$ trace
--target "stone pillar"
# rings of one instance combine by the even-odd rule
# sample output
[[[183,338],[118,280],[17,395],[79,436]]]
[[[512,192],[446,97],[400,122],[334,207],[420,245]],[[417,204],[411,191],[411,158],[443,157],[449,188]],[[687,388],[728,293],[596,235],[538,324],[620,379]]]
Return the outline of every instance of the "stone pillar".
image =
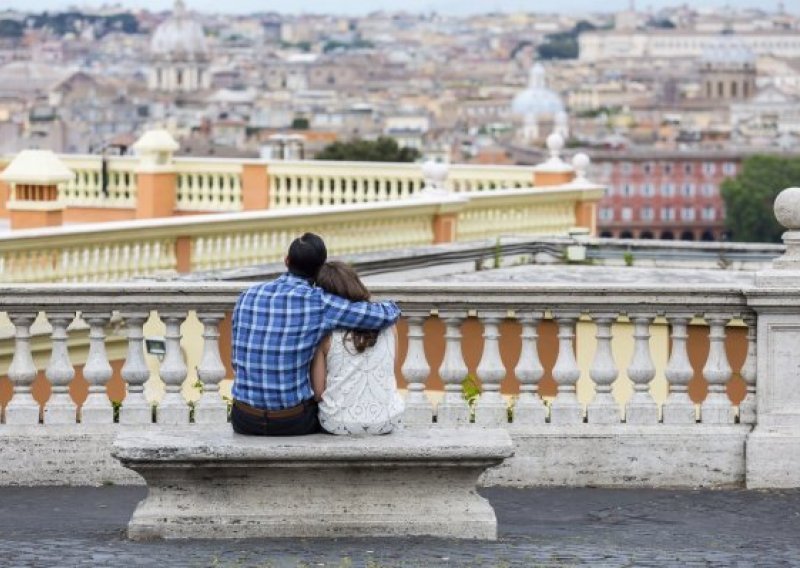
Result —
[[[10,197],[10,193],[11,189],[8,183],[0,180],[0,218],[7,218],[8,216],[7,203]],[[2,173],[8,165],[8,163],[4,162],[0,166],[0,173]]]
[[[433,244],[449,243],[457,241],[457,233],[458,213],[468,201],[467,196],[454,195],[447,186],[447,179],[449,175],[449,168],[448,164],[429,161],[422,165],[424,184],[418,195],[421,199],[436,201],[440,204],[439,210],[434,214],[432,222]]]
[[[589,229],[590,236],[597,236],[597,205],[598,197],[590,199],[582,199],[576,202],[575,207],[575,226]],[[577,153],[572,160],[572,166],[574,170],[574,177],[569,184],[582,188],[587,188],[598,187],[587,179],[587,171],[590,164],[590,158],[585,153]]]
[[[555,186],[567,184],[573,180],[575,176],[573,167],[562,160],[561,156],[561,152],[564,146],[564,141],[560,134],[554,133],[547,137],[546,145],[550,153],[550,158],[545,162],[534,167],[534,187],[540,187]]]
[[[242,207],[245,211],[269,209],[270,193],[268,167],[267,163],[259,162],[251,162],[249,163],[244,163],[241,176],[242,198]]]
[[[136,218],[141,219],[163,217],[171,217],[174,212],[176,201],[177,177],[173,161],[173,153],[180,147],[167,130],[160,129],[148,131],[132,146],[141,160],[136,170],[137,178],[137,193]]]
[[[54,153],[48,150],[26,150],[19,153],[0,175],[0,180],[10,187],[9,198],[6,207],[9,213],[11,229],[23,229],[58,226],[63,222],[64,203],[59,199],[57,184],[72,180],[75,174],[66,167]]]
[[[745,291],[749,305],[757,314],[756,428],[748,437],[746,448],[746,478],[748,488],[800,488],[800,370],[800,290],[798,286],[800,279],[800,188],[790,188],[782,192],[775,201],[774,209],[778,220],[787,230],[782,237],[787,247],[785,254],[774,260],[771,269],[757,273],[755,287]]]

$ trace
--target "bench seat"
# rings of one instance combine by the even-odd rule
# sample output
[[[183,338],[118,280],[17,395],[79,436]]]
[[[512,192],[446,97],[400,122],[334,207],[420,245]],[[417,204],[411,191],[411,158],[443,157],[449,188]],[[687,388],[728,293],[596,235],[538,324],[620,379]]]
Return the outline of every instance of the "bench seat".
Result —
[[[148,485],[148,495],[136,508],[128,527],[130,538],[207,538],[385,536],[423,535],[452,538],[497,539],[497,523],[491,504],[475,492],[478,478],[489,467],[497,465],[514,452],[509,434],[503,429],[411,429],[385,436],[347,437],[324,435],[284,438],[265,438],[236,435],[228,425],[212,426],[193,425],[185,427],[158,428],[143,432],[122,432],[115,441],[112,453],[125,466],[140,474]]]

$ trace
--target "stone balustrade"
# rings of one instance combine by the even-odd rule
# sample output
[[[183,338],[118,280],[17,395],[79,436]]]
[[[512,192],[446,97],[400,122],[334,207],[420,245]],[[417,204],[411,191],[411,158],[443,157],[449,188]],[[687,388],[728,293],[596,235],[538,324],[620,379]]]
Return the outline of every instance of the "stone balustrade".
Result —
[[[309,207],[326,207],[403,200],[422,193],[433,184],[425,165],[412,163],[249,160],[175,157],[179,145],[166,130],[152,130],[144,133],[134,146],[137,157],[67,155],[51,156],[52,166],[70,173],[70,179],[58,183],[58,198],[51,204],[59,210],[59,223],[85,223],[168,217],[179,215]],[[560,158],[564,140],[555,134],[547,138],[551,156],[547,162],[536,166],[449,164],[432,169],[443,177],[436,182],[444,193],[464,194],[552,187],[570,183],[577,188],[589,189],[596,187],[584,177],[589,159],[580,153],[569,165]],[[35,225],[27,211],[37,207],[24,200],[12,209],[5,205],[14,199],[15,180],[0,180],[0,217],[10,217],[12,229],[54,225],[52,218],[45,224]],[[39,166],[37,173],[47,179],[49,173]],[[6,159],[0,159],[0,174],[7,164]]]
[[[185,212],[224,212],[239,211],[243,210],[242,189],[242,173],[243,169],[241,161],[197,159],[184,158],[175,161],[175,168],[177,173],[176,190],[176,211]]]
[[[308,161],[279,161],[266,164],[269,178],[269,196],[271,208],[324,205],[339,205],[385,201],[410,197],[418,193],[425,185],[423,171],[418,164]],[[446,189],[455,192],[470,192],[533,187],[533,168],[520,166],[489,166],[451,165],[445,185]]]
[[[580,207],[598,200],[603,189],[565,187],[492,192],[475,196],[465,194],[437,199],[416,198],[383,203],[371,203],[334,207],[313,207],[101,223],[14,232],[0,236],[0,282],[105,282],[162,274],[237,267],[280,261],[292,239],[309,229],[323,235],[335,254],[389,250],[435,243],[473,240],[510,234],[527,235],[562,235],[579,222]]]
[[[565,424],[727,424],[755,421],[755,317],[741,289],[697,287],[557,286],[449,284],[441,285],[374,286],[375,296],[396,299],[407,317],[407,356],[399,367],[409,391],[407,424],[429,424],[434,415],[441,424]],[[150,378],[143,351],[143,327],[153,311],[164,322],[166,351],[158,371],[167,389],[155,421],[188,424],[190,410],[179,391],[187,376],[187,362],[181,348],[181,327],[191,312],[202,325],[202,357],[194,363],[204,394],[196,409],[208,408],[197,416],[197,421],[225,421],[218,385],[225,375],[219,352],[218,327],[225,314],[230,312],[244,284],[137,284],[118,285],[32,285],[2,288],[0,307],[15,327],[16,346],[8,375],[14,385],[14,396],[5,411],[6,424],[39,422],[38,409],[31,420],[30,384],[37,372],[31,357],[30,327],[43,313],[51,329],[52,354],[45,373],[53,388],[51,400],[44,406],[44,422],[73,423],[80,420],[80,408],[68,398],[66,388],[75,376],[68,352],[68,328],[89,328],[89,351],[83,373],[90,386],[85,408],[110,410],[110,403],[101,392],[111,373],[104,346],[105,331],[113,320],[117,329],[125,328],[129,343],[121,376],[129,385],[121,417],[123,422],[132,408],[148,408],[133,421],[150,423],[149,403],[144,400],[141,385]],[[687,327],[701,317],[708,324],[710,348],[701,372],[709,388],[705,401],[698,405],[687,395],[687,386],[695,372],[687,354]],[[481,324],[484,348],[475,371],[483,392],[472,409],[462,395],[462,382],[469,373],[462,347],[462,328],[467,320]],[[733,403],[725,391],[733,375],[725,347],[726,332],[732,322],[747,326],[747,358],[739,370],[747,390],[743,400]],[[539,327],[546,319],[557,327],[557,358],[549,371],[558,388],[550,401],[537,395],[544,372],[540,358]],[[441,362],[426,359],[424,330],[433,319],[444,323],[445,348]],[[651,349],[666,352],[664,345],[654,346],[650,336],[656,320],[671,331],[659,339],[672,343],[668,363],[657,370]],[[436,411],[426,395],[426,383],[433,373],[441,377],[445,394]],[[624,376],[634,386],[630,397],[622,405],[611,396],[612,386]],[[504,324],[503,340],[520,345],[517,361],[504,361],[500,355],[500,323]],[[656,374],[667,381],[670,396],[657,402],[650,390]],[[517,382],[520,395],[509,402],[499,395],[502,381]],[[615,360],[615,341],[633,342],[629,360]],[[582,338],[595,346],[576,346],[576,326],[594,325],[594,332]],[[587,405],[579,402],[576,392],[579,384],[597,393]],[[614,336],[623,321],[629,322],[630,333]],[[592,353],[591,358],[576,359],[576,351]]]
[[[251,161],[231,159],[191,158],[175,157],[170,163],[168,170],[175,173],[173,211],[178,214],[244,211],[248,210],[343,205],[389,201],[408,198],[420,192],[426,184],[423,168],[413,163],[335,162],[306,160],[302,161]],[[60,161],[75,174],[74,180],[59,184],[59,201],[64,204],[67,222],[109,221],[136,218],[139,195],[139,159],[132,157],[85,155],[60,155]],[[455,193],[534,188],[534,168],[525,166],[490,166],[456,164],[450,165],[444,188]],[[0,207],[0,215],[6,216],[5,207]]]
[[[104,168],[102,156],[62,155],[60,160],[76,174],[74,179],[59,185],[59,198],[67,208],[115,208],[130,209],[135,208],[137,200],[136,159],[127,157],[107,157]]]
[[[744,481],[744,442],[758,416],[756,385],[756,313],[748,303],[748,290],[723,287],[661,286],[448,285],[374,286],[376,297],[397,299],[404,313],[397,381],[407,390],[405,421],[409,428],[448,427],[507,427],[518,443],[516,456],[488,477],[489,484],[576,483],[599,478],[603,484],[640,484],[731,485]],[[7,373],[14,393],[3,409],[3,430],[12,437],[22,429],[70,424],[72,434],[101,425],[118,428],[226,422],[228,401],[220,395],[229,388],[230,370],[221,351],[220,326],[245,284],[139,284],[113,285],[31,285],[1,288],[0,307],[13,325],[14,354]],[[159,319],[166,348],[155,369],[142,341],[145,327]],[[50,335],[50,356],[46,364],[35,364],[30,333],[36,320]],[[747,359],[734,366],[727,357],[726,336],[746,325]],[[121,369],[107,354],[105,345],[110,335],[127,336],[128,345]],[[689,327],[710,346],[704,362],[690,361],[687,340]],[[127,389],[116,415],[107,391],[114,366]],[[70,354],[70,335],[88,329],[89,350],[83,362]],[[32,395],[33,380],[48,380],[52,394],[42,405]],[[708,393],[701,401],[686,390],[699,373]],[[462,383],[468,378],[480,385],[480,395],[467,401]],[[85,400],[73,396],[76,367],[86,385]],[[575,470],[580,454],[598,462],[597,471]],[[477,332],[483,337],[477,348],[465,349],[465,335]],[[619,470],[632,457],[642,462]]]

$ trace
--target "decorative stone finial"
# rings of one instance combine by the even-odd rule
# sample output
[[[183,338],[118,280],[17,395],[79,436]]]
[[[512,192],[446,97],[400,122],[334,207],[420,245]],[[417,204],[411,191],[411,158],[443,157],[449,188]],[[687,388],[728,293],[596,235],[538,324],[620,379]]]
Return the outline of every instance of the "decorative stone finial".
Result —
[[[785,254],[773,261],[773,269],[788,269],[800,271],[800,188],[789,188],[784,190],[779,194],[774,203],[774,213],[778,222],[788,230],[781,236],[786,246]]]
[[[156,168],[168,166],[171,164],[173,153],[179,149],[179,145],[168,131],[164,129],[156,129],[145,132],[133,146],[134,149],[141,160],[141,166],[145,168]]]
[[[554,132],[547,137],[546,144],[550,154],[550,161],[555,162],[561,162],[560,154],[565,145],[563,137],[559,134]]]
[[[56,154],[49,150],[22,150],[13,160],[0,175],[0,180],[12,184],[44,186],[54,185],[72,180],[75,175],[73,171],[66,167]]]
[[[588,155],[584,153],[578,153],[573,156],[572,165],[575,171],[575,177],[573,182],[578,183],[589,183],[586,175],[591,161]]]
[[[774,203],[774,213],[778,222],[789,231],[795,231],[800,230],[800,188],[789,188],[782,191],[777,197]]]
[[[445,185],[449,174],[449,165],[445,163],[441,163],[430,160],[422,164],[422,172],[424,180],[424,186],[419,195],[431,197],[440,196],[447,196],[449,192]]]

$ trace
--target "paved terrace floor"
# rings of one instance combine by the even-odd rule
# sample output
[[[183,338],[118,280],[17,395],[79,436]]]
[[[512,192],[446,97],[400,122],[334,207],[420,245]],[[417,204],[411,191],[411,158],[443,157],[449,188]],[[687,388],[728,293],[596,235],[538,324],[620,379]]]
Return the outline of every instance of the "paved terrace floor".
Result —
[[[138,566],[191,567],[412,567],[508,567],[512,566],[549,567],[576,566],[611,567],[687,566],[706,567],[800,566],[800,491],[761,492],[574,489],[487,489],[481,491],[495,506],[499,521],[500,540],[493,543],[429,539],[252,540],[171,542],[167,541],[131,542],[124,537],[125,524],[145,489],[140,487],[106,487],[98,488],[0,488],[0,567]]]

